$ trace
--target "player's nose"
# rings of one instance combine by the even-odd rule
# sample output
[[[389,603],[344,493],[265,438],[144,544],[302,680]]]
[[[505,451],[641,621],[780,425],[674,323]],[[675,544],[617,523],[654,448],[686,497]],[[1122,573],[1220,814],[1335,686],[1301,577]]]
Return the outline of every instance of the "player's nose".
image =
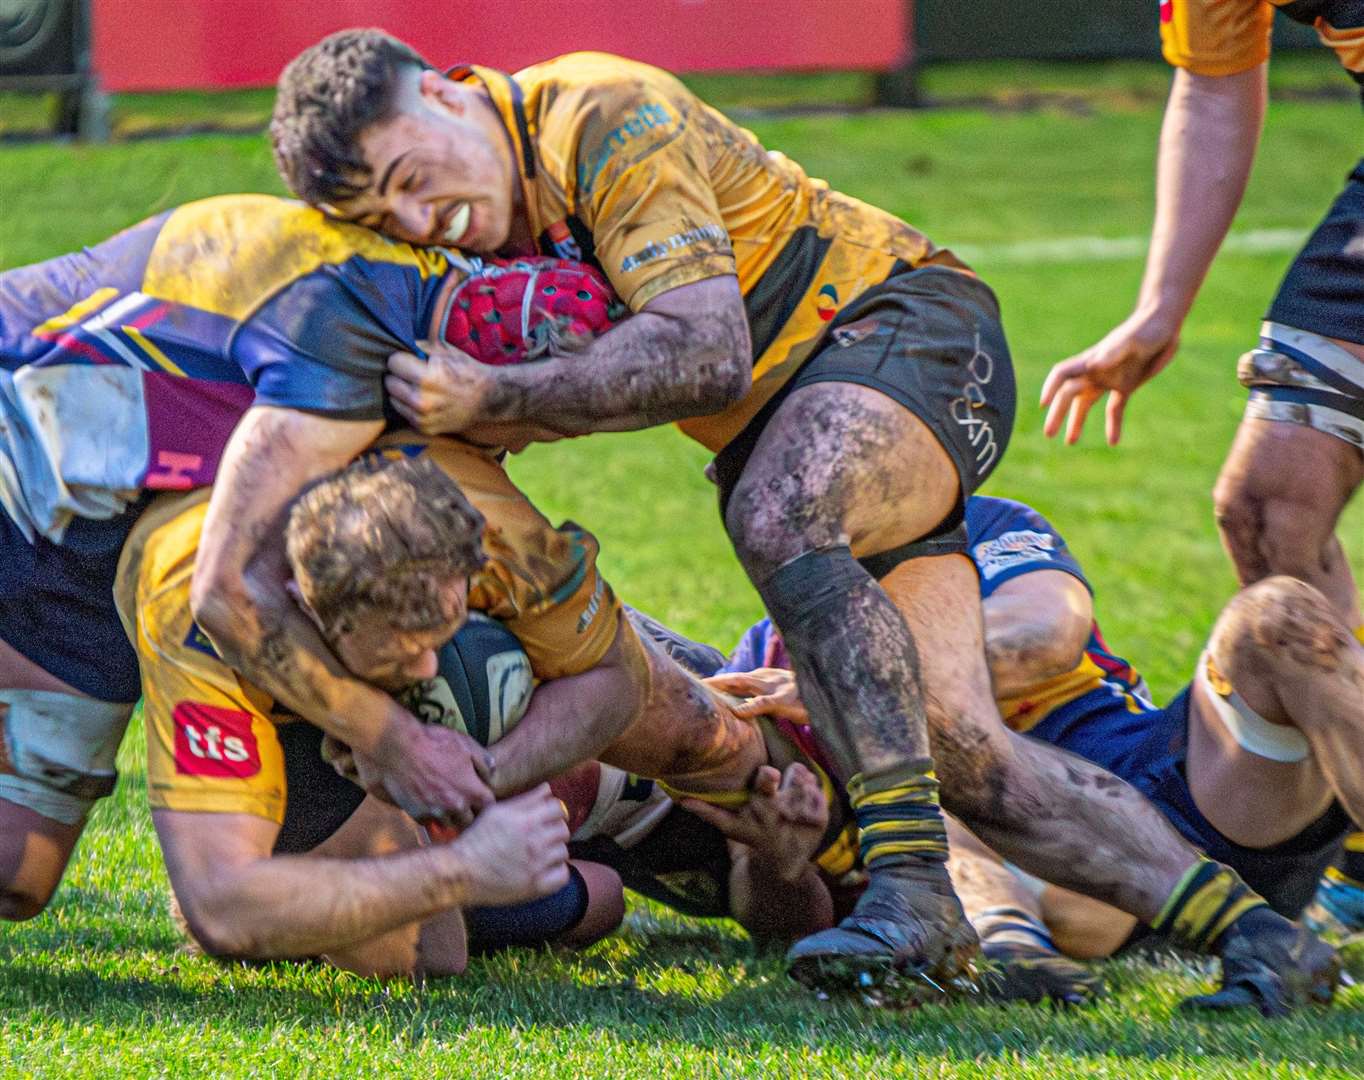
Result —
[[[404,236],[416,242],[423,243],[436,242],[439,238],[434,235],[438,225],[437,211],[434,204],[423,202],[410,195],[402,194],[396,200],[392,208],[392,217]]]
[[[434,678],[438,671],[438,661],[436,653],[433,649],[427,649],[411,659],[404,668],[404,675],[414,680],[424,680]]]

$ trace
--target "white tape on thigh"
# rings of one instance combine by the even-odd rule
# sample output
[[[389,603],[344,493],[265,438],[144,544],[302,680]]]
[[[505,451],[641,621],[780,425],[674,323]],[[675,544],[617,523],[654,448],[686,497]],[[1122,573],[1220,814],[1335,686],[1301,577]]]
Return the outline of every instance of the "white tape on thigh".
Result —
[[[110,792],[116,779],[116,754],[134,706],[110,703],[63,693],[6,689],[0,691],[0,717],[5,765],[0,780],[0,796],[27,807],[47,817],[70,824],[78,822],[95,800]]]
[[[1261,328],[1261,346],[1241,356],[1238,366],[1238,380],[1252,391],[1246,410],[1246,418],[1295,424],[1317,430],[1364,450],[1364,420],[1358,415],[1360,403],[1364,400],[1364,362],[1333,342],[1316,334],[1267,321]],[[1302,400],[1303,394],[1292,395],[1298,400],[1288,400],[1282,389],[1313,392],[1317,400]],[[1303,358],[1316,366],[1319,373],[1336,381],[1330,383],[1304,365]]]
[[[1199,660],[1196,682],[1204,688],[1216,714],[1240,746],[1252,754],[1280,763],[1294,763],[1306,759],[1310,753],[1310,745],[1302,733],[1293,727],[1270,723],[1253,710],[1233,689],[1223,696],[1208,678],[1209,653],[1205,651]]]

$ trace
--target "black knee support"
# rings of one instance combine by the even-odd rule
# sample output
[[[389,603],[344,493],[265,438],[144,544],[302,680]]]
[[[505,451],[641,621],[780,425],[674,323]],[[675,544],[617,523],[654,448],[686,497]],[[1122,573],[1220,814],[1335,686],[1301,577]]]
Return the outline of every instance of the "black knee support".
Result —
[[[804,553],[782,564],[758,588],[769,614],[785,636],[804,619],[857,586],[874,582],[872,576],[853,557],[848,544],[826,545]]]

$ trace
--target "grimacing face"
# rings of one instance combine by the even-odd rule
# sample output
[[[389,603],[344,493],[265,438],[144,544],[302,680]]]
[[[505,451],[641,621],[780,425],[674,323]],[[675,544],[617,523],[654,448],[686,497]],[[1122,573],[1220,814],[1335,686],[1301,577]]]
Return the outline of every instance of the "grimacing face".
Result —
[[[433,70],[411,74],[397,92],[395,115],[368,128],[360,135],[360,148],[373,173],[367,190],[358,196],[324,207],[336,216],[415,244],[457,247],[486,255],[504,246],[511,232],[519,177],[514,166],[510,142],[499,117],[482,87],[451,81]]]
[[[295,586],[291,591],[323,633],[330,647],[348,671],[359,678],[389,692],[396,693],[421,680],[434,677],[437,672],[437,651],[458,632],[467,619],[468,579],[462,578],[444,584],[440,599],[445,621],[433,629],[415,630],[395,628],[381,612],[372,609],[356,612],[340,632],[327,632]]]

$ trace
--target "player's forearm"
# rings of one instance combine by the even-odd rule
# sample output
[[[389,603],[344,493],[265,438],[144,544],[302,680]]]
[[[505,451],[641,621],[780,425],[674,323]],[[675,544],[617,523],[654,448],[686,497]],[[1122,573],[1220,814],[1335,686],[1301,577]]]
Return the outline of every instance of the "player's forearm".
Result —
[[[468,880],[458,849],[444,845],[361,859],[311,858],[278,855],[225,869],[206,889],[203,899],[185,908],[195,938],[214,955],[256,959],[312,957],[364,942],[411,923],[424,921],[443,911],[478,901],[468,894]]]
[[[584,674],[549,681],[538,687],[522,721],[491,748],[495,760],[493,789],[499,800],[561,775],[582,762],[595,758],[625,732],[643,708],[647,684],[647,672],[642,672],[634,658],[620,655],[633,642],[620,640],[625,636],[623,628],[606,660]]]
[[[721,311],[705,319],[690,319],[644,310],[597,339],[581,353],[535,363],[500,367],[486,419],[492,422],[532,422],[567,436],[603,431],[628,431],[721,411],[743,396],[749,386],[751,367],[747,326],[740,307]]]
[[[1263,119],[1266,94],[1266,66],[1222,78],[1176,71],[1161,133],[1157,180],[1156,215],[1138,309],[1176,329],[1187,314],[1241,202],[1254,159]]]
[[[261,561],[233,587],[221,587],[208,593],[209,599],[195,606],[195,617],[214,643],[226,663],[279,702],[349,746],[372,757],[381,757],[384,742],[394,727],[409,719],[401,708],[385,694],[349,675],[332,654],[314,627],[288,595],[282,561]]]

